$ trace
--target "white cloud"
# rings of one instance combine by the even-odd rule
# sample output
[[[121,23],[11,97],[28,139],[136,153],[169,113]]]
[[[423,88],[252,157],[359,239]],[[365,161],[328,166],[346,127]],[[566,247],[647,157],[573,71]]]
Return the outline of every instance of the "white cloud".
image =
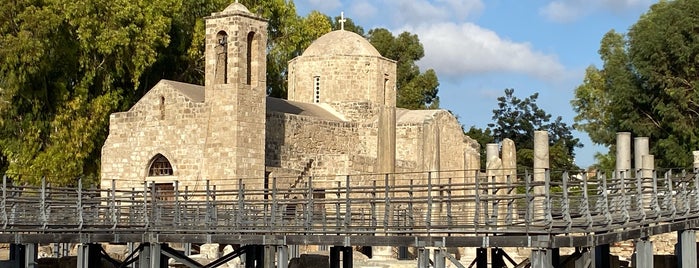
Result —
[[[376,15],[377,11],[377,8],[369,2],[364,0],[360,0],[362,1],[354,1],[351,6],[350,10],[354,16],[358,18],[367,19],[372,17]]]
[[[525,74],[546,81],[554,81],[565,75],[565,69],[556,56],[547,54],[534,50],[529,43],[520,43],[504,39],[491,30],[482,28],[472,23],[434,23],[436,24],[410,27],[404,30],[418,34],[425,49],[425,56],[418,64],[423,68],[433,68],[438,74],[453,77],[483,73],[500,72],[508,72]]]
[[[483,3],[479,0],[433,0],[435,1],[421,0],[408,1],[400,0],[385,0],[387,13],[394,14],[393,17],[397,25],[415,25],[426,24],[441,21],[448,21],[453,20],[462,21],[468,17],[480,12],[484,7]]]
[[[322,12],[325,13],[336,10],[338,8],[343,4],[338,0],[307,0],[308,3],[312,10],[317,10]]]
[[[640,8],[646,8],[651,4],[652,0],[555,0],[550,2],[545,6],[539,9],[540,14],[553,21],[560,22],[570,22],[594,12],[603,11],[609,11],[620,14],[630,10],[636,10]]]

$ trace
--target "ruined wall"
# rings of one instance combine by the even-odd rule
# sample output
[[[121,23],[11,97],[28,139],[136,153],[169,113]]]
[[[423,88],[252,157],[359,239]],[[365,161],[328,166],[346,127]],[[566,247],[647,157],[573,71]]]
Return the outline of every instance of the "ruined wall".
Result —
[[[110,124],[109,135],[102,149],[101,170],[102,188],[111,188],[111,180],[116,180],[117,187],[138,188],[143,187],[144,180],[160,182],[171,182],[177,180],[190,182],[189,186],[195,186],[202,180],[201,173],[203,154],[203,146],[206,140],[206,124],[204,119],[208,113],[208,107],[202,103],[192,102],[184,95],[174,89],[166,82],[161,82],[154,87],[133,107],[127,112],[115,113],[110,116]],[[162,154],[170,161],[174,172],[174,176],[156,177],[146,177],[152,158],[158,154]]]

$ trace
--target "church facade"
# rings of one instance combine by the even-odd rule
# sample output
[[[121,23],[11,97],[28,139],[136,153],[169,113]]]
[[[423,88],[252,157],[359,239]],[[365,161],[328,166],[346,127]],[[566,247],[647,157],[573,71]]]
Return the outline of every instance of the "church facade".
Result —
[[[467,170],[479,170],[479,145],[463,133],[461,126],[455,117],[446,110],[409,110],[396,108],[396,62],[381,56],[369,42],[357,34],[342,30],[330,32],[312,43],[302,55],[290,61],[288,68],[288,100],[266,97],[266,61],[267,21],[251,13],[242,4],[234,3],[225,9],[206,18],[205,87],[162,79],[128,111],[111,114],[109,135],[102,149],[101,188],[138,188],[153,184],[168,188],[175,182],[192,190],[201,190],[208,183],[222,189],[235,189],[242,180],[250,188],[268,187],[269,178],[275,178],[278,187],[295,187],[308,177],[314,177],[314,185],[345,183],[344,175],[434,171],[440,177],[464,178]]]

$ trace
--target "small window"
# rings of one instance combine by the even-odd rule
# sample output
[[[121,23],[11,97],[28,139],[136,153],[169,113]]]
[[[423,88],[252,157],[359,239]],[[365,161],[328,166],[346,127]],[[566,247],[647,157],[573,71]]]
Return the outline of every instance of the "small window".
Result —
[[[319,103],[320,101],[320,76],[315,76],[314,79],[314,103]]]
[[[157,154],[153,159],[149,168],[148,176],[172,176],[174,173],[171,165],[167,158],[162,155],[163,154]]]

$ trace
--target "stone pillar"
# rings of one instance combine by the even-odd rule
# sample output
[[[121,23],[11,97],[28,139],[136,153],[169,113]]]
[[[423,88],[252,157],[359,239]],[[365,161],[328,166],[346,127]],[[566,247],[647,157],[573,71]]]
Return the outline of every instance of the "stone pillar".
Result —
[[[502,164],[505,177],[509,175],[512,181],[516,181],[515,177],[517,173],[517,160],[515,143],[510,139],[504,139],[502,143]]]
[[[418,268],[429,268],[430,266],[429,249],[423,248],[425,247],[422,247],[418,248]]]
[[[495,184],[502,182],[503,172],[503,163],[499,156],[499,145],[497,144],[491,143],[486,145],[486,154],[487,158],[486,177],[485,184],[482,184],[487,191],[487,195],[491,196],[501,194]],[[492,201],[487,204],[484,212],[486,216],[486,224],[493,227],[498,225],[498,218],[504,219],[504,217],[500,217],[499,212],[500,208],[497,201]]]
[[[676,247],[676,255],[678,258],[678,263],[680,268],[693,268],[697,267],[697,259],[696,232],[693,230],[684,230],[678,232],[678,243]]]
[[[36,244],[25,244],[23,245],[24,249],[24,267],[27,268],[37,268],[38,266],[37,260],[38,258],[38,245]]]
[[[552,263],[552,253],[551,249],[532,249],[530,259],[532,268],[547,268],[554,267]]]
[[[647,137],[635,137],[634,140],[634,171],[638,171],[638,170],[643,168],[642,160],[643,156],[648,155],[649,155],[649,138]]]
[[[695,169],[699,169],[699,151],[694,151],[692,152],[693,156],[693,168]]]
[[[654,166],[654,155],[644,155],[642,158],[642,174],[642,178],[652,178],[655,167]]]
[[[289,263],[289,247],[285,245],[281,245],[283,246],[277,246],[277,262],[278,268],[287,268]]]
[[[642,238],[644,239],[639,239],[635,241],[635,247],[636,251],[633,259],[633,267],[642,268],[652,268],[654,260],[653,259],[653,250],[652,241],[647,240],[647,238]]]
[[[617,132],[616,157],[616,175],[619,176],[623,172],[626,177],[630,177],[628,172],[631,170],[631,132]]]
[[[264,248],[264,267],[275,267],[275,261],[276,249],[277,247],[273,245],[265,245]]]
[[[446,262],[444,254],[446,253],[446,249],[436,248],[434,250],[434,268],[445,268],[446,264]]]
[[[534,174],[533,181],[543,183],[545,180],[545,170],[550,168],[549,159],[549,139],[547,131],[535,131],[534,140]],[[545,190],[544,187],[535,187],[534,190],[535,194],[543,194]]]

